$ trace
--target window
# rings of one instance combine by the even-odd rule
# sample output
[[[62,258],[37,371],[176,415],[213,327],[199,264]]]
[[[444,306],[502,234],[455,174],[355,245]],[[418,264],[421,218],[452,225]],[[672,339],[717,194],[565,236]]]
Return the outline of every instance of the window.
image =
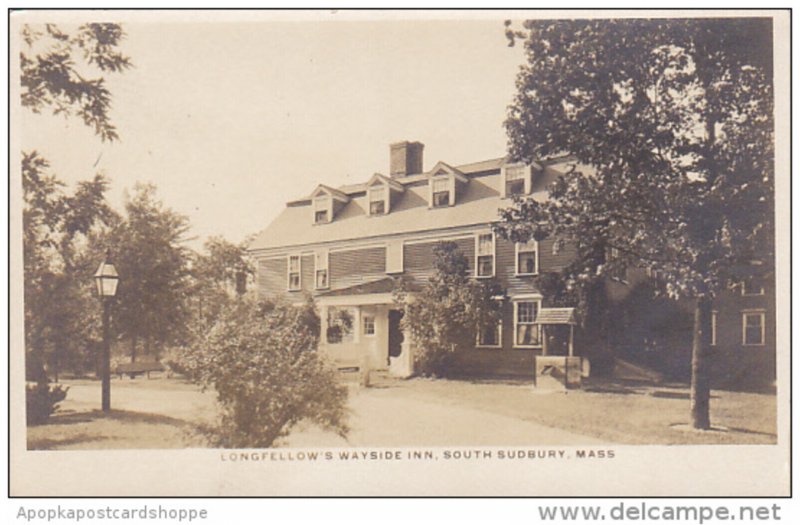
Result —
[[[711,339],[710,346],[717,346],[717,325],[718,311],[712,311],[711,316]]]
[[[517,243],[516,248],[517,253],[516,260],[516,275],[534,275],[538,273],[538,243],[534,239],[525,243]]]
[[[352,309],[346,308],[338,308],[332,307],[328,309],[327,322],[326,339],[329,344],[334,344],[350,342],[354,342],[353,325],[356,315]]]
[[[552,245],[552,253],[553,255],[557,255],[561,252],[562,248],[562,241],[558,239],[555,239]]]
[[[745,279],[742,283],[741,288],[743,296],[749,296],[764,295],[765,291],[763,286],[755,279]]]
[[[514,345],[518,347],[536,347],[541,346],[540,330],[540,326],[535,324],[540,302],[536,301],[520,301],[514,303],[515,307],[515,314],[514,318],[515,324],[515,336]]]
[[[314,199],[315,212],[314,219],[316,224],[326,223],[330,221],[329,220],[330,198],[326,196],[321,196]]]
[[[376,186],[369,188],[369,215],[381,215],[386,213],[386,204],[385,200],[387,189],[383,186]]]
[[[401,273],[404,271],[403,266],[403,242],[396,240],[394,241],[388,241],[386,248],[386,273]]]
[[[329,274],[328,270],[329,264],[329,255],[327,250],[323,251],[315,252],[315,289],[324,289],[329,287]]]
[[[476,257],[476,273],[477,277],[490,277],[494,276],[495,245],[493,232],[486,234],[481,234],[477,236]]]
[[[449,206],[450,202],[450,182],[449,178],[443,177],[439,177],[432,180],[432,207],[438,207]]]
[[[363,315],[363,331],[364,335],[368,336],[372,336],[376,334],[375,323],[375,317],[371,315]]]
[[[746,346],[763,346],[765,343],[765,312],[742,312],[742,344]]]
[[[525,166],[509,166],[505,168],[505,195],[507,196],[522,195],[526,193],[526,180],[528,173],[528,168]]]
[[[627,269],[624,263],[620,261],[621,256],[619,248],[611,247],[607,253],[606,263],[611,267],[608,274],[611,279],[624,283],[627,283]]]
[[[496,348],[502,347],[502,321],[498,320],[478,329],[478,336],[477,347]]]
[[[301,290],[301,259],[300,255],[290,255],[288,262],[288,290],[292,291]]]

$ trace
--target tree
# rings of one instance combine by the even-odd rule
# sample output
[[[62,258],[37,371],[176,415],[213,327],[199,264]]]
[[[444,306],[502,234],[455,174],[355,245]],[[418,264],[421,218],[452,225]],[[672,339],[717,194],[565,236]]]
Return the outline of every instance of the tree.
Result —
[[[221,408],[219,423],[206,431],[215,446],[234,448],[256,448],[273,446],[276,440],[287,435],[298,422],[308,420],[344,436],[347,432],[345,404],[347,396],[347,387],[338,384],[335,373],[316,352],[319,333],[319,320],[313,310],[313,302],[302,307],[280,304],[258,303],[242,298],[227,306],[212,328],[198,344],[187,347],[181,358],[183,367],[194,380],[215,391]]]
[[[94,335],[91,323],[86,323],[86,319],[95,309],[95,301],[91,301],[92,274],[81,255],[86,247],[87,239],[96,228],[113,220],[115,215],[104,200],[108,182],[102,175],[97,175],[93,180],[80,182],[72,194],[64,194],[64,183],[49,173],[49,163],[35,151],[23,154],[22,167],[24,207],[23,212],[23,240],[26,361],[27,379],[47,382],[46,363],[56,378],[63,360],[80,355],[82,351],[90,347]]]
[[[479,327],[488,328],[499,320],[499,304],[495,299],[500,293],[500,288],[494,280],[475,280],[469,276],[469,261],[458,249],[458,245],[452,242],[440,242],[434,248],[434,273],[424,287],[410,298],[407,284],[400,282],[396,294],[396,301],[404,307],[403,327],[410,335],[415,348],[415,367],[424,374],[444,375],[449,362],[458,351],[474,347]]]
[[[49,172],[50,164],[37,150],[22,153],[22,181],[24,200],[23,223],[26,370],[29,379],[47,383],[45,364],[49,354],[52,367],[57,375],[60,359],[83,347],[90,347],[91,323],[85,322],[95,309],[86,302],[88,284],[81,255],[88,236],[96,226],[111,220],[113,216],[104,199],[109,180],[98,174],[91,181],[80,182],[72,195],[63,194],[64,183]],[[111,98],[103,77],[86,78],[94,67],[102,72],[121,72],[131,66],[130,59],[118,51],[118,46],[125,35],[118,23],[81,24],[71,36],[53,23],[40,26],[24,25],[21,36],[27,48],[20,52],[21,105],[38,114],[47,107],[56,115],[77,115],[106,142],[119,138],[109,116]]]
[[[139,341],[144,342],[145,355],[152,356],[161,345],[180,339],[184,334],[187,315],[185,302],[188,291],[188,268],[189,252],[183,245],[188,228],[188,219],[166,207],[157,197],[155,185],[137,184],[134,189],[134,194],[126,197],[124,218],[112,229],[104,243],[111,248],[113,261],[121,277],[117,293],[117,305],[115,309],[114,324],[122,337],[129,339],[131,360],[135,362]]]
[[[772,255],[773,149],[773,100],[771,80],[771,27],[768,19],[684,19],[656,20],[630,19],[626,20],[550,20],[526,21],[522,30],[506,29],[512,43],[523,38],[527,61],[517,78],[517,91],[506,122],[511,157],[527,161],[567,154],[575,160],[576,170],[552,184],[548,203],[521,200],[503,212],[499,233],[514,240],[555,235],[573,242],[577,248],[577,259],[566,277],[574,283],[587,283],[635,265],[659,270],[665,277],[667,295],[695,301],[692,379],[692,423],[695,428],[709,429],[710,365],[710,307],[712,298],[736,278],[739,264]]]
[[[133,66],[129,58],[117,50],[125,35],[121,25],[112,23],[91,23],[82,25],[71,35],[54,24],[46,24],[42,27],[23,25],[22,36],[28,50],[20,52],[21,76],[21,104],[38,114],[45,108],[51,109],[53,114],[66,116],[77,115],[104,141],[112,141],[119,138],[115,127],[110,120],[111,94],[106,86],[104,77],[87,78],[87,70],[94,67],[105,73],[119,73]]]
[[[214,323],[223,305],[246,292],[247,281],[255,273],[243,244],[235,244],[220,237],[212,237],[204,243],[204,252],[193,254],[191,262],[191,283],[189,293],[189,308],[191,312],[192,322],[201,334]]]

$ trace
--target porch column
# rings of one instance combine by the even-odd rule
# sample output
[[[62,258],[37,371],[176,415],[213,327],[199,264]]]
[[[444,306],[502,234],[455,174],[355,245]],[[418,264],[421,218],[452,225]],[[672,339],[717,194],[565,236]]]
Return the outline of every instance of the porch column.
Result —
[[[569,356],[571,357],[573,356],[573,352],[574,330],[574,325],[570,324],[569,343],[568,349],[569,353]]]
[[[542,342],[542,355],[544,356],[548,355],[548,346],[547,342],[546,325],[542,324],[540,327]]]

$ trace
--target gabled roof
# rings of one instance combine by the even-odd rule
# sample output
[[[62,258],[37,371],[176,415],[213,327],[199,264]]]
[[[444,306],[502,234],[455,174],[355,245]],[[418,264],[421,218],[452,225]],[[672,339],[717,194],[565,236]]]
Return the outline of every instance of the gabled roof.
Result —
[[[395,179],[406,188],[403,196],[392,204],[391,214],[370,216],[368,198],[364,193],[367,184],[362,185],[361,195],[352,195],[349,202],[338,212],[334,221],[321,225],[313,225],[309,219],[308,210],[309,201],[296,201],[283,209],[267,228],[259,233],[249,246],[249,250],[281,250],[299,246],[316,245],[358,239],[364,239],[492,223],[500,219],[498,210],[510,206],[509,199],[502,199],[500,167],[504,158],[473,164],[480,176],[470,178],[470,183],[465,185],[456,205],[432,209],[428,206],[428,186],[404,182],[409,181],[422,182],[427,180],[427,174],[409,176]],[[552,163],[534,177],[531,196],[538,201],[547,200],[547,186],[567,169],[562,164]]]
[[[326,193],[335,199],[339,200],[345,203],[350,199],[348,195],[341,191],[323,184],[319,184],[316,188],[312,193],[310,197],[312,199],[316,197],[321,193]]]
[[[453,176],[459,181],[465,183],[469,182],[469,178],[465,176],[463,172],[441,161],[440,161],[426,174],[430,177],[445,174]]]
[[[393,190],[400,192],[406,191],[403,185],[392,179],[379,173],[375,173],[369,180],[366,184],[367,187],[370,187],[374,185],[379,182],[385,184]]]

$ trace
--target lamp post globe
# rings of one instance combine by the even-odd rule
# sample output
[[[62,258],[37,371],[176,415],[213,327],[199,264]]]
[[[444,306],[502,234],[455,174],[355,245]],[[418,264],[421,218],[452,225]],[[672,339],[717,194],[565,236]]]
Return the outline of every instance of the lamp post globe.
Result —
[[[119,276],[114,266],[111,262],[110,252],[107,252],[105,260],[100,265],[94,276],[97,293],[101,300],[103,305],[102,327],[103,333],[103,344],[101,366],[101,404],[103,412],[110,412],[110,335],[109,331],[111,302],[116,294]]]

